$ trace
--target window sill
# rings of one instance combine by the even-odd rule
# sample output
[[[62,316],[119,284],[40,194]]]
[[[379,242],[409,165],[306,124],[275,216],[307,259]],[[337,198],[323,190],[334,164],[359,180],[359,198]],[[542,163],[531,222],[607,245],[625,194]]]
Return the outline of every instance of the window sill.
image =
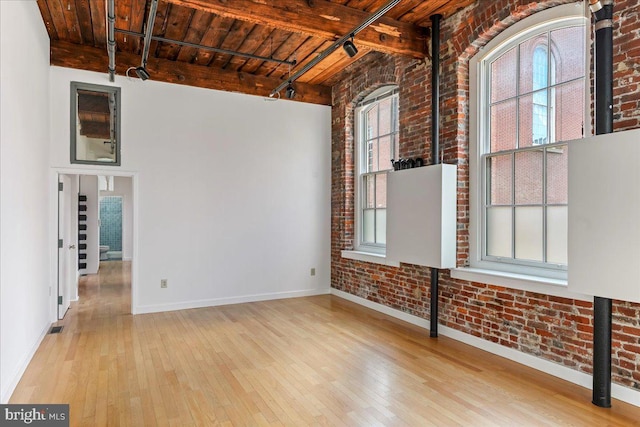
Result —
[[[479,283],[499,286],[560,297],[588,301],[594,300],[591,296],[571,292],[567,290],[567,280],[548,278],[544,277],[491,270],[476,268],[465,267],[451,269],[451,278]]]
[[[360,261],[372,263],[389,266],[396,267],[400,266],[400,262],[388,260],[384,254],[379,254],[368,252],[357,251],[349,250],[344,250],[340,252],[343,259],[344,258]]]

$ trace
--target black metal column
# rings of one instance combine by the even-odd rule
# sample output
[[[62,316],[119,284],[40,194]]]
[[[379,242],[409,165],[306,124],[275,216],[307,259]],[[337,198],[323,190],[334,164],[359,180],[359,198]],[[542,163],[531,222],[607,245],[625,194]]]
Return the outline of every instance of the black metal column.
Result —
[[[432,64],[431,69],[432,73],[431,86],[431,102],[432,110],[431,131],[432,165],[440,164],[439,145],[440,117],[439,107],[440,89],[440,23],[442,15],[437,14],[430,17],[432,22],[431,31],[431,46]],[[439,288],[439,270],[436,268],[431,268],[430,277],[431,275],[430,288],[431,295],[430,302],[430,337],[438,337],[438,319],[439,310],[438,306]]]
[[[613,0],[592,2],[590,6],[595,18],[595,129],[597,135],[609,133],[613,131],[613,11]],[[593,378],[592,403],[600,407],[611,408],[611,346],[612,324],[612,302],[610,298],[594,297],[593,365]]]

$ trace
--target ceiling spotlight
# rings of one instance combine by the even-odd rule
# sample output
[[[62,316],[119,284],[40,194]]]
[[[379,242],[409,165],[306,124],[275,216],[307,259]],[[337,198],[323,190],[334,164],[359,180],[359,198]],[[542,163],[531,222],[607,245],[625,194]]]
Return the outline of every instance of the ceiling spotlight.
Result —
[[[347,55],[352,58],[357,55],[358,51],[358,50],[354,43],[353,42],[353,36],[351,40],[346,40],[343,44],[343,48]]]
[[[289,99],[293,99],[296,93],[295,89],[291,83],[290,83],[287,88],[286,91],[286,98]]]
[[[149,73],[143,66],[140,66],[135,69],[135,72],[140,79],[144,81],[150,78],[150,74]]]

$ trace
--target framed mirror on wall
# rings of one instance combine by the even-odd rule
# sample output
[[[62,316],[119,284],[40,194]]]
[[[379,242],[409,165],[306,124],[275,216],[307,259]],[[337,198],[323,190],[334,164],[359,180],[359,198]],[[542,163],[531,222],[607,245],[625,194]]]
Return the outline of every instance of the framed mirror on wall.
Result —
[[[117,87],[107,86],[77,82],[71,82],[71,126],[70,130],[71,140],[71,164],[84,164],[120,166],[121,162],[120,101],[121,89]]]

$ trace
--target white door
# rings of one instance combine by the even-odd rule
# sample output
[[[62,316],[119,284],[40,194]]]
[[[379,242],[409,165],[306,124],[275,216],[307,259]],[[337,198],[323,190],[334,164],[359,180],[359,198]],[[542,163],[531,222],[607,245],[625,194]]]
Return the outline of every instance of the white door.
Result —
[[[70,284],[73,276],[72,271],[71,264],[73,260],[72,253],[75,253],[75,246],[71,244],[71,202],[70,179],[67,175],[59,175],[58,208],[58,240],[59,238],[58,251],[58,318],[63,319],[70,305],[70,301],[71,289]]]

